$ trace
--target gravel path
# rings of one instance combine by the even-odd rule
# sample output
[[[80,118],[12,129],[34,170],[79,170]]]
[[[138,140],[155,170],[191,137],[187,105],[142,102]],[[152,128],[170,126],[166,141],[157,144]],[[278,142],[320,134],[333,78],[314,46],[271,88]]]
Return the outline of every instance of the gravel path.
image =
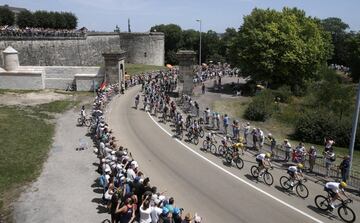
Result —
[[[43,170],[39,178],[23,192],[17,202],[13,204],[14,210],[13,214],[15,222],[100,222],[108,216],[100,204],[101,199],[101,195],[96,187],[94,187],[94,180],[99,176],[95,171],[96,167],[93,163],[98,160],[92,151],[92,144],[91,139],[85,136],[87,128],[82,127],[78,127],[74,124],[79,113],[72,110],[65,113],[58,120],[53,145],[49,153],[48,159],[43,166]],[[80,145],[80,139],[85,140],[90,147],[89,149],[80,151],[74,150]]]

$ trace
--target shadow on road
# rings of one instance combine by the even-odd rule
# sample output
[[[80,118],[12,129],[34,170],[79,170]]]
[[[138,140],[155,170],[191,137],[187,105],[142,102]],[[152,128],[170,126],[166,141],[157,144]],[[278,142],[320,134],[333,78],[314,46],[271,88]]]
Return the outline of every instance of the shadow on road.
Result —
[[[109,212],[108,208],[101,205],[98,205],[97,210],[98,210],[97,213],[108,213]]]
[[[307,207],[311,210],[320,215],[327,218],[327,219],[332,220],[340,220],[340,218],[339,218],[331,212],[327,211],[323,211],[312,205],[308,205]]]
[[[101,198],[93,198],[91,201],[91,202],[100,204],[104,204],[104,200]]]
[[[248,179],[254,182],[258,183],[258,181],[259,183],[258,178],[256,178],[249,174],[245,174],[244,176]]]
[[[290,190],[287,190],[281,187],[282,186],[275,185],[274,187],[281,192],[282,192],[290,196],[293,194]]]
[[[103,194],[104,190],[100,188],[97,188],[93,189],[93,191],[94,193]]]

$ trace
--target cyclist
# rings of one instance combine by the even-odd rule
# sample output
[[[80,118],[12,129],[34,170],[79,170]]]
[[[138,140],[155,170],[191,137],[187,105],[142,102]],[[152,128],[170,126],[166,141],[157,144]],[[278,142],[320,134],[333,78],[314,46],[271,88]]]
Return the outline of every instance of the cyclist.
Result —
[[[85,106],[83,105],[80,112],[80,116],[82,120],[85,120],[86,116]]]
[[[194,120],[192,125],[190,126],[190,130],[191,134],[196,135],[197,135],[199,127],[199,123],[198,125],[197,120]]]
[[[345,194],[344,188],[348,187],[347,186],[347,184],[345,182],[341,181],[340,183],[336,182],[329,182],[325,184],[324,190],[327,192],[328,192],[332,199],[331,198],[330,204],[331,208],[335,209],[334,203],[337,199],[341,201],[343,201],[344,200],[340,197],[340,193],[341,194],[348,199],[350,198]]]
[[[256,156],[256,160],[258,164],[259,171],[259,175],[261,178],[262,174],[262,173],[264,169],[268,169],[269,167],[271,168],[272,166],[270,160],[271,154],[269,153],[261,153]]]
[[[290,186],[293,187],[294,185],[294,181],[296,180],[300,180],[304,177],[302,173],[303,166],[304,165],[300,163],[296,166],[289,166],[287,172],[289,174],[290,178]]]
[[[208,149],[209,148],[211,144],[215,142],[216,144],[215,134],[211,131],[206,135],[206,139],[205,139],[207,143],[207,148],[203,148],[205,149]]]

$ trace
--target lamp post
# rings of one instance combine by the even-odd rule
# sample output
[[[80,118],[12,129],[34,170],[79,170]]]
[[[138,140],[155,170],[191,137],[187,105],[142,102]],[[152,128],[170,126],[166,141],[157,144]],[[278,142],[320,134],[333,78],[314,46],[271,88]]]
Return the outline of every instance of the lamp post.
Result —
[[[200,41],[199,46],[199,65],[201,68],[201,49],[202,45],[201,47],[202,43],[202,32],[201,34],[202,30],[202,23],[201,19],[197,19],[196,21],[199,22],[200,30],[199,28],[200,32],[200,38],[199,43]]]

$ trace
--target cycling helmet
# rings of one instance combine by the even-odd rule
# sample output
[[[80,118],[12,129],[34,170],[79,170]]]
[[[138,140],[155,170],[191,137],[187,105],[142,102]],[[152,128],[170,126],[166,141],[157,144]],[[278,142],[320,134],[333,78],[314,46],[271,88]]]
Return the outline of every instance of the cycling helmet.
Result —
[[[270,153],[266,153],[266,158],[270,158],[271,156],[271,154]]]
[[[347,187],[347,183],[343,181],[342,182],[341,180],[340,185],[342,188],[346,188]]]
[[[300,163],[296,166],[300,169],[302,169],[304,167],[302,163]]]

